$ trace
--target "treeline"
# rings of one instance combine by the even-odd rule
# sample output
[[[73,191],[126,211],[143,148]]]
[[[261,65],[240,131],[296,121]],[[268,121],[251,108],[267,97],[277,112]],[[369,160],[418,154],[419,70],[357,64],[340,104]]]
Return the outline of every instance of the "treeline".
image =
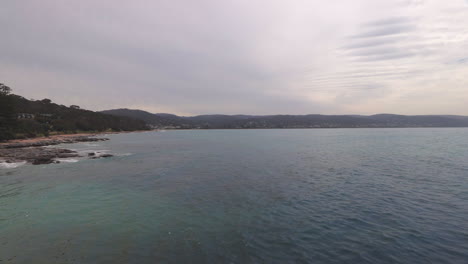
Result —
[[[82,109],[75,105],[69,107],[57,104],[48,99],[39,100],[35,101],[26,99],[20,96],[12,94],[10,88],[4,84],[0,84],[0,140],[5,140],[19,138],[28,138],[40,136],[47,136],[53,133],[67,134],[72,133],[86,132],[125,131],[145,130],[149,128],[144,121],[131,118],[114,116]]]
[[[0,141],[2,140],[14,138],[14,133],[17,126],[16,121],[16,117],[14,112],[15,108],[14,103],[14,98],[10,94],[11,88],[5,85],[0,83]]]
[[[139,110],[124,109],[105,110],[103,113],[140,119],[155,128],[178,129],[253,129],[276,128],[387,128],[410,127],[468,127],[468,116],[440,115],[427,115],[411,116],[387,114],[381,114],[368,116],[358,115],[319,115],[315,114],[307,115],[269,115],[265,116],[247,115],[205,115],[186,117],[167,114],[153,114]]]

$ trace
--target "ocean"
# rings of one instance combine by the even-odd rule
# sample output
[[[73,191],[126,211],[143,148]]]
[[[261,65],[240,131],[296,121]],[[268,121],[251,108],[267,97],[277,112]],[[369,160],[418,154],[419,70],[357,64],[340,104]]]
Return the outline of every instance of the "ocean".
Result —
[[[468,129],[461,128],[389,129],[184,130],[106,135],[110,141],[61,145],[84,154],[94,151],[116,155],[105,159],[69,159],[57,164],[35,166],[21,164],[0,167],[0,263],[274,263],[468,263]]]

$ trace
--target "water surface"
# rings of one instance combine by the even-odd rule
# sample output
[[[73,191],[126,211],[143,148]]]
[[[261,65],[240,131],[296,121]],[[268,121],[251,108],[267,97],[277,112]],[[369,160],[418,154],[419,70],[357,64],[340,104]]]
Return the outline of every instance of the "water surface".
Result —
[[[0,170],[0,263],[468,263],[468,129],[442,129],[348,129],[258,130],[202,130],[153,132],[110,135],[111,141],[65,145],[83,152],[99,151],[117,155],[112,158],[36,166],[27,165]]]

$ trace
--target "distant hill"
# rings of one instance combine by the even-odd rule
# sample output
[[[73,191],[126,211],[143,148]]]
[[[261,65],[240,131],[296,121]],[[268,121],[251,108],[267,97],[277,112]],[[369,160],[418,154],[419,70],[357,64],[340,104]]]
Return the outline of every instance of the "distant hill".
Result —
[[[160,114],[154,114],[144,111],[140,110],[124,109],[115,109],[113,110],[100,111],[101,113],[109,115],[132,118],[141,120],[145,122],[145,123],[154,127],[178,126],[182,126],[185,123],[190,123],[185,125],[188,127],[192,127],[192,124],[183,118],[175,115],[162,113]]]
[[[103,111],[103,113],[119,116],[125,116],[139,119],[156,128],[174,128],[197,129],[230,129],[253,128],[374,128],[397,127],[468,127],[468,117],[464,116],[438,115],[427,115],[411,116],[387,114],[381,114],[368,116],[356,115],[275,115],[260,116],[240,115],[203,115],[188,117],[178,116],[170,114],[154,114],[140,110],[120,109]]]
[[[161,118],[156,115],[140,110],[121,109],[117,109],[115,110],[101,111],[101,113],[116,116],[126,117],[138,119],[144,121],[148,124],[160,124],[161,122]]]
[[[0,141],[8,139],[41,136],[48,135],[52,133],[102,132],[105,131],[127,131],[144,130],[149,129],[146,121],[132,118],[105,114],[82,109],[75,105],[69,107],[57,104],[48,99],[38,100],[29,100],[17,95],[11,94],[11,90],[3,84],[3,93],[0,86]]]

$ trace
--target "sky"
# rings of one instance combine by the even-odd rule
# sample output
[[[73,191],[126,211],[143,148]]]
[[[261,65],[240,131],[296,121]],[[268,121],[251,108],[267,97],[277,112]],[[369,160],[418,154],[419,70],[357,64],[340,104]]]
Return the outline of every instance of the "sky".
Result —
[[[389,113],[415,115],[422,114],[449,114],[468,115],[468,0],[196,0],[89,0],[71,1],[49,0],[2,0],[0,7],[0,81],[11,87],[14,93],[33,99],[48,98],[63,105],[77,105],[94,111],[117,108],[140,109],[155,113],[172,113],[182,115],[213,114],[363,114]]]

